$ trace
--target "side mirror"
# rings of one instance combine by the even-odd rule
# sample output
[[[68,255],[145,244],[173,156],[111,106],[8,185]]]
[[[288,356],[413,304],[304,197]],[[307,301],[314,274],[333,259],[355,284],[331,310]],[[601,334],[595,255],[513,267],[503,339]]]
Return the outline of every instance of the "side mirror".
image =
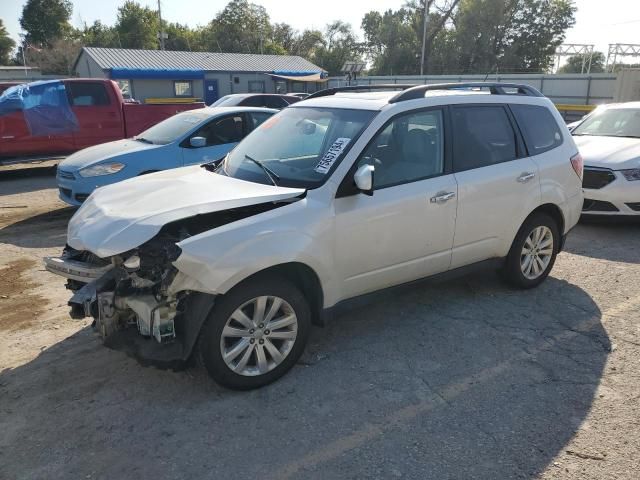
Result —
[[[190,145],[195,148],[199,148],[207,146],[206,145],[206,138],[202,137],[192,137],[190,140]]]
[[[359,191],[367,195],[372,196],[374,191],[373,189],[374,181],[374,176],[375,168],[373,165],[365,164],[358,168],[354,176],[354,181],[356,186]]]

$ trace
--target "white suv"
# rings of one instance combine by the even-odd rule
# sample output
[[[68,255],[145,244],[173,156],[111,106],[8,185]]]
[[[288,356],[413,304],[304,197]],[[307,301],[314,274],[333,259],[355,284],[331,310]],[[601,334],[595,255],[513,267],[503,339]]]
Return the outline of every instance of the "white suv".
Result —
[[[166,365],[183,364],[196,350],[213,378],[229,388],[246,389],[264,385],[282,376],[302,354],[312,323],[321,324],[335,305],[357,296],[487,261],[499,267],[509,282],[523,288],[535,287],[547,277],[568,231],[577,223],[583,202],[581,186],[582,162],[572,137],[552,103],[530,86],[482,83],[445,85],[349,87],[322,91],[268,119],[220,162],[150,174],[96,190],[69,222],[67,247],[61,257],[44,259],[48,270],[69,278],[68,287],[75,292],[70,302],[73,318],[92,316],[107,344],[123,346],[139,357]]]

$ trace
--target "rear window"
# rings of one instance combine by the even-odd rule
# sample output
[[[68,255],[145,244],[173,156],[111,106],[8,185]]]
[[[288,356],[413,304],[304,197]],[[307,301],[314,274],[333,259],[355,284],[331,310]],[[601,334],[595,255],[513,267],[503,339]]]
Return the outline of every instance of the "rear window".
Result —
[[[108,95],[104,84],[100,83],[90,83],[70,82],[66,85],[69,90],[70,103],[74,106],[94,106],[109,105],[110,103]]]
[[[545,107],[529,105],[518,105],[512,104],[511,108],[521,129],[530,155],[532,156],[540,154],[555,148],[561,145],[563,137],[560,129],[555,119],[549,110]]]

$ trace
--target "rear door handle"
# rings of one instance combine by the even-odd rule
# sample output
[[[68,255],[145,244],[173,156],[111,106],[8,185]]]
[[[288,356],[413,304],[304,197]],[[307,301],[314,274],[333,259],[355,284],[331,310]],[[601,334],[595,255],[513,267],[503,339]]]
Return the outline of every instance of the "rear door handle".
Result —
[[[517,179],[517,181],[521,183],[525,183],[529,181],[535,177],[535,173],[531,172],[524,172],[526,173],[522,173]]]
[[[430,198],[430,203],[434,203],[439,204],[447,202],[447,201],[452,199],[456,196],[455,192],[439,192],[439,193],[435,195],[436,196]]]

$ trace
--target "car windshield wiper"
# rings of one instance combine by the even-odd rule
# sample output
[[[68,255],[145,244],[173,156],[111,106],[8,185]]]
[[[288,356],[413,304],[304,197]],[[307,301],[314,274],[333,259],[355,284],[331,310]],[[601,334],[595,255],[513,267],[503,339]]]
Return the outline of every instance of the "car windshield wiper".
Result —
[[[155,143],[143,137],[136,136],[135,138],[134,136],[134,140],[140,141],[144,143],[152,144]]]
[[[261,161],[255,159],[245,154],[245,159],[249,160],[257,165],[262,168],[262,169],[273,184],[275,186],[279,186],[276,180],[280,180],[280,177],[268,167]]]

